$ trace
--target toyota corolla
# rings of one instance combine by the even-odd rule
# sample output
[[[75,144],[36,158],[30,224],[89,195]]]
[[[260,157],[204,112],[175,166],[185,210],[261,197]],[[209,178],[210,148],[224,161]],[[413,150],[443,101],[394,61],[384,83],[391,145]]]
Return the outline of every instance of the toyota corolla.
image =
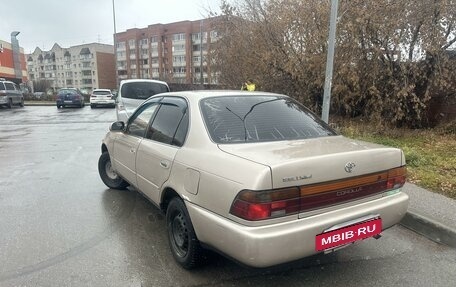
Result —
[[[265,267],[292,261],[321,252],[331,252],[362,240],[379,239],[384,230],[399,222],[406,212],[408,204],[408,196],[400,190],[405,182],[406,171],[404,154],[400,149],[354,140],[339,135],[300,103],[284,95],[261,92],[221,91],[193,91],[159,94],[145,101],[126,122],[114,122],[102,143],[98,167],[101,178],[109,188],[124,189],[130,185],[142,193],[165,214],[170,249],[178,264],[188,269],[205,262],[205,249],[211,249],[248,266]]]

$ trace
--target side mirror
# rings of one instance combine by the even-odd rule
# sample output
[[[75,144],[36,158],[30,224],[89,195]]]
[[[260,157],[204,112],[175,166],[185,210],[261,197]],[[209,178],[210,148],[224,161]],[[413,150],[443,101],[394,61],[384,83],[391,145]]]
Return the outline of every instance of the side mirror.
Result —
[[[112,124],[110,128],[110,131],[123,131],[125,127],[125,126],[124,122],[120,121],[119,121],[112,123]]]

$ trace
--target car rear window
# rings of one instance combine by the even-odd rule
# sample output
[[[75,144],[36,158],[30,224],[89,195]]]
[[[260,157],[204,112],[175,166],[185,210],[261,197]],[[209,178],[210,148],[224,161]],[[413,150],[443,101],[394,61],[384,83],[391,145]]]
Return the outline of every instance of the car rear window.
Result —
[[[124,98],[136,99],[140,99],[144,100],[150,97],[160,93],[169,92],[168,86],[160,83],[148,82],[132,82],[128,83],[122,85],[121,92],[121,96]]]
[[[94,90],[93,95],[109,95],[112,93],[109,91],[95,91]]]
[[[201,101],[201,107],[205,123],[211,137],[214,142],[222,144],[231,143],[260,142],[305,139],[336,135],[334,131],[306,108],[292,99],[287,97],[273,96],[237,96],[233,97],[220,97],[208,98]]]
[[[71,89],[62,89],[64,90],[59,90],[58,93],[58,95],[71,94],[76,94],[76,91]]]

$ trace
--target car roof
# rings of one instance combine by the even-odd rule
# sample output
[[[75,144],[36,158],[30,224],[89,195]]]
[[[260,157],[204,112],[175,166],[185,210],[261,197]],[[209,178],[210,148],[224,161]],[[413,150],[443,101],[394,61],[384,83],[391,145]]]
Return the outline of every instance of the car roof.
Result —
[[[125,79],[127,80],[123,80],[120,82],[120,86],[122,86],[124,84],[135,82],[145,82],[158,83],[166,85],[169,85],[166,82],[157,80],[147,79]]]
[[[186,91],[170,92],[158,94],[152,97],[169,96],[176,96],[185,97],[189,99],[193,99],[200,100],[205,98],[218,97],[250,96],[274,96],[287,97],[286,95],[268,92],[256,91],[251,91],[229,90],[196,90],[192,91]]]
[[[109,89],[93,89],[93,92],[98,91],[106,91],[111,92],[111,90]]]

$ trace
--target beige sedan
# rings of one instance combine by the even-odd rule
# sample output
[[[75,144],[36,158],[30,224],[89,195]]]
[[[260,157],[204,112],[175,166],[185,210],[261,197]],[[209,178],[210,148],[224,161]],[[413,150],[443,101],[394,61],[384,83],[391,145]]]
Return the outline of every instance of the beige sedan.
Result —
[[[400,190],[405,181],[405,160],[403,152],[399,149],[348,139],[336,133],[301,104],[284,95],[260,92],[222,91],[194,91],[159,94],[146,101],[132,114],[127,123],[115,122],[103,141],[98,168],[103,182],[110,188],[123,189],[130,185],[140,191],[165,213],[171,252],[178,263],[188,269],[204,263],[206,249],[211,249],[248,266],[265,267],[292,261],[321,252],[331,252],[361,240],[380,237],[382,231],[399,222],[406,212],[408,204],[408,196]]]

